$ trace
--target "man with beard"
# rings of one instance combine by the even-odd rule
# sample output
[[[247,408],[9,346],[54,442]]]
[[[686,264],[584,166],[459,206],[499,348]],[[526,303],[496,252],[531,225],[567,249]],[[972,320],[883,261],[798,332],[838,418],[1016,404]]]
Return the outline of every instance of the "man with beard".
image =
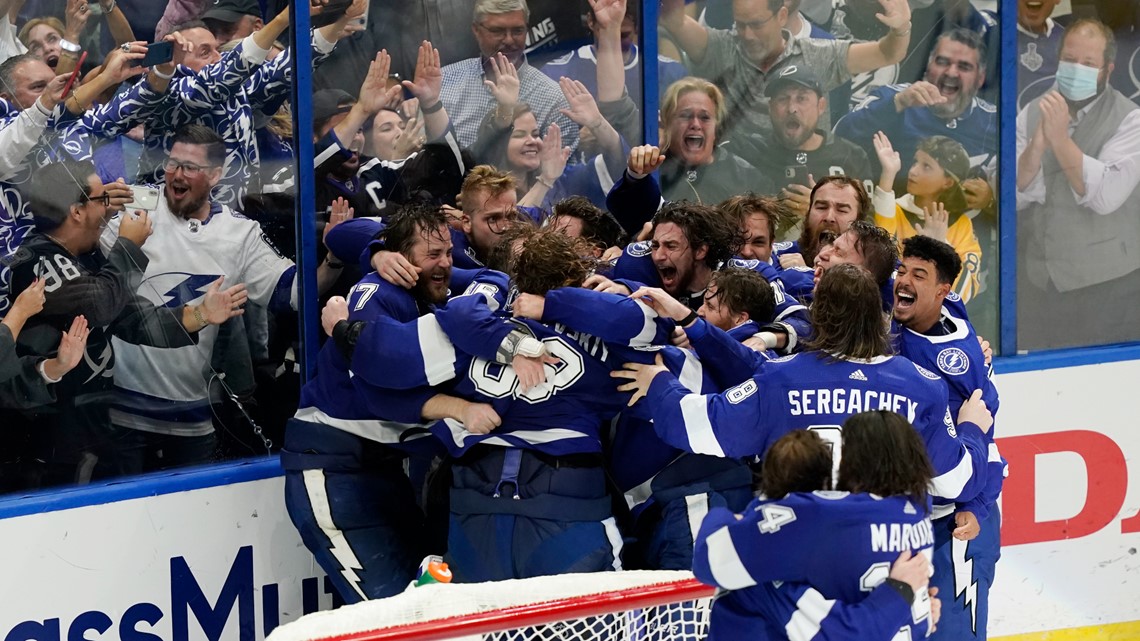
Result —
[[[769,111],[772,122],[771,136],[760,139],[749,136],[741,136],[729,143],[740,156],[778,183],[784,182],[785,186],[780,195],[790,209],[802,219],[807,215],[810,191],[815,181],[826,176],[843,175],[866,181],[872,178],[866,152],[849,141],[836,137],[827,129],[819,127],[821,118],[825,120],[829,102],[816,76],[808,66],[786,66],[768,84],[764,94],[769,100]]]
[[[822,232],[823,244],[815,258],[813,276],[809,281],[782,279],[789,287],[787,294],[807,305],[811,304],[814,299],[815,291],[824,273],[837,265],[852,264],[861,267],[870,273],[879,288],[885,311],[889,311],[892,295],[892,285],[891,276],[897,263],[897,248],[891,235],[881,228],[868,221],[856,220],[838,237],[829,231]],[[746,344],[758,350],[775,347],[784,351],[793,351],[787,345],[795,346],[797,338],[801,339],[808,335],[800,328],[789,328],[786,323],[769,323],[761,327],[762,333],[770,333],[772,338],[765,340],[763,345],[746,340]]]
[[[209,285],[223,276],[227,282],[246,284],[249,300],[274,312],[291,310],[296,304],[296,267],[269,244],[259,225],[211,198],[211,189],[221,181],[225,144],[217,134],[201,125],[189,125],[176,135],[165,165],[164,195],[152,216],[154,232],[143,250],[149,260],[137,293],[159,306],[175,307],[199,300]],[[131,441],[136,455],[136,472],[206,462],[214,452],[215,434],[211,418],[210,385],[217,373],[211,365],[218,329],[211,327],[200,333],[198,345],[157,351],[153,348],[114,338],[114,349],[120,364],[114,375],[118,395],[111,408],[111,420]],[[317,270],[318,287],[322,290],[334,281],[339,271],[325,262]],[[101,239],[105,253],[110,250],[122,218],[111,221]]]
[[[950,288],[961,269],[961,261],[951,245],[925,236],[915,236],[905,240],[894,287],[894,337],[899,353],[940,376],[947,385],[951,415],[955,414],[976,390],[982,390],[982,399],[995,416],[999,400],[975,332],[967,318],[965,305]],[[988,596],[1000,550],[1000,520],[996,500],[1001,491],[1006,467],[994,441],[993,430],[985,434],[989,454],[985,489],[971,501],[957,505],[953,517],[947,515],[942,522],[935,522],[934,575],[931,584],[939,587],[944,599],[943,619],[934,638],[953,639],[985,639],[988,619]],[[970,601],[960,587],[974,585],[975,597]]]
[[[822,246],[821,237],[825,232],[832,238],[841,234],[856,220],[870,220],[873,212],[871,199],[861,182],[851,177],[840,175],[828,175],[818,180],[810,192],[807,216],[798,240],[776,244],[775,249],[779,252],[780,265],[784,270],[816,264],[815,259]]]
[[[557,83],[527,63],[525,51],[530,13],[526,0],[475,0],[472,27],[481,55],[453,63],[443,68],[443,83],[442,102],[451,116],[460,145],[465,148],[472,146],[477,138],[480,124],[487,113],[495,108],[496,100],[485,84],[494,77],[490,60],[500,52],[516,67],[519,84],[519,101],[530,105],[541,131],[546,131],[552,123],[561,128],[564,145],[576,150],[579,138],[579,126],[559,111],[570,107]]]
[[[618,259],[613,272],[614,282],[592,283],[595,288],[616,293],[629,294],[645,286],[660,288],[682,302],[694,313],[705,305],[710,283],[715,272],[726,267],[740,267],[765,273],[761,261],[732,259],[745,239],[738,227],[739,221],[715,208],[683,202],[666,204],[653,218],[652,240],[630,244]],[[780,327],[785,339],[782,347],[789,351],[795,348],[798,337],[807,336],[810,329],[806,314],[806,308],[793,298],[785,294],[779,281],[773,279],[770,283],[775,302],[774,310],[768,315],[750,319],[757,324],[769,323]],[[606,280],[598,275],[595,279]]]
[[[1062,40],[1056,87],[1017,114],[1017,207],[1019,214],[1018,349],[1037,349],[1135,340],[1140,322],[1140,307],[1133,302],[1140,293],[1140,229],[1135,194],[1140,175],[1133,161],[1140,147],[1132,134],[1140,124],[1140,108],[1108,83],[1116,53],[1114,34],[1100,21],[1082,20],[1071,25]]]
[[[766,87],[782,69],[793,65],[810,67],[821,80],[822,88],[829,91],[846,82],[855,74],[870,71],[902,60],[911,38],[910,9],[905,0],[878,0],[882,10],[875,17],[890,30],[881,38],[870,43],[797,37],[786,30],[789,12],[783,0],[733,0],[734,30],[709,29],[684,13],[684,0],[669,0],[663,3],[660,22],[688,57],[690,73],[711,80],[724,89],[728,105],[727,129],[729,138],[740,132],[757,131],[766,136],[771,128],[767,107]]]
[[[472,433],[486,433],[500,424],[500,416],[488,405],[437,394],[431,386],[448,366],[432,360],[443,355],[441,349],[420,351],[416,331],[436,339],[440,335],[433,311],[447,301],[452,261],[449,232],[444,214],[436,207],[405,205],[396,210],[383,232],[383,241],[418,269],[417,284],[409,291],[370,273],[354,286],[348,300],[333,297],[321,318],[331,337],[319,354],[318,376],[303,388],[300,408],[287,427],[281,461],[286,471],[286,504],[292,521],[345,603],[390,596],[404,589],[415,574],[417,561],[431,549],[423,511],[417,503],[417,489],[404,471],[405,462],[431,458],[440,445],[418,421],[449,418],[462,422]],[[427,380],[415,389],[391,390],[363,379],[375,374],[388,384],[394,372],[389,360],[416,357]],[[383,341],[393,332],[408,337],[398,351],[385,348]],[[401,374],[415,368],[407,361],[400,360]]]
[[[976,96],[986,79],[986,46],[980,35],[968,29],[958,28],[941,35],[930,55],[923,80],[909,84],[887,85],[877,89],[855,109],[839,120],[835,126],[835,133],[865,149],[872,149],[873,134],[882,130],[892,141],[899,140],[896,148],[906,164],[912,160],[919,140],[935,135],[945,135],[961,143],[971,157],[971,166],[991,173],[995,171],[998,145],[997,111],[996,106]],[[878,158],[871,157],[874,175],[879,171]],[[978,206],[984,206],[993,198],[990,192]],[[906,176],[907,164],[899,175]]]
[[[19,353],[45,356],[61,349],[61,332],[69,330],[78,316],[91,331],[78,369],[54,380],[58,402],[25,415],[31,429],[33,450],[27,454],[34,463],[35,484],[82,482],[129,473],[132,450],[111,428],[106,400],[116,356],[112,349],[112,335],[157,348],[193,346],[195,333],[242,312],[238,307],[246,298],[241,284],[223,291],[219,277],[201,287],[205,295],[197,306],[176,304],[160,309],[135,293],[148,260],[143,247],[152,229],[147,213],[124,214],[115,234],[108,234],[109,250],[105,258],[97,249],[106,220],[130,198],[130,191],[122,181],[103,185],[90,162],[63,161],[45,167],[34,174],[29,187],[30,206],[35,215],[36,226],[12,258],[13,297],[41,280],[45,294],[44,310],[28,321],[19,337]]]

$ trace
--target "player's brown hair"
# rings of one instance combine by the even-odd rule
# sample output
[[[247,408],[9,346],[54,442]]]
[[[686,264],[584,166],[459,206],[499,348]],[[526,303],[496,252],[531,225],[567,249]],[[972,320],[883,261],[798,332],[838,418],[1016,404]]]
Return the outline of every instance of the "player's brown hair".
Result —
[[[685,201],[667,203],[652,218],[652,230],[665,223],[673,223],[681,229],[694,252],[704,245],[708,248],[703,262],[711,269],[715,269],[739,252],[743,239],[735,220],[728,219],[718,208]]]
[[[594,260],[586,257],[590,248],[587,242],[579,238],[572,238],[554,230],[539,230],[524,241],[522,249],[512,262],[511,276],[520,292],[544,296],[550,289],[579,286],[590,275],[596,264]]]
[[[758,273],[749,269],[730,267],[713,273],[710,284],[716,284],[716,293],[712,295],[734,315],[747,312],[750,320],[763,324],[771,321],[775,308],[775,294],[770,284]]]
[[[427,238],[433,236],[446,239],[448,234],[446,216],[438,206],[416,203],[407,203],[399,206],[395,213],[387,219],[386,227],[379,235],[386,249],[399,253],[410,259],[409,253],[419,237]]]
[[[863,412],[852,416],[843,423],[843,443],[836,490],[872,493],[881,496],[909,496],[919,509],[925,511],[927,504],[927,492],[934,473],[924,442],[913,426],[902,416],[893,412],[879,410]]]
[[[794,492],[806,492],[831,489],[831,476],[833,464],[831,446],[824,441],[817,432],[797,429],[785,434],[770,447],[764,457],[760,489],[767,498],[777,499]]]
[[[775,242],[775,235],[778,228],[790,227],[794,222],[794,216],[785,204],[776,197],[756,194],[749,192],[744,194],[734,195],[721,202],[717,207],[726,215],[736,221],[739,227],[743,228],[749,216],[759,213],[766,217],[770,241]]]
[[[808,342],[806,346],[823,354],[846,358],[869,359],[893,353],[888,336],[879,286],[866,269],[852,264],[839,264],[825,271],[816,287],[814,301],[810,309],[811,320],[816,333]]]

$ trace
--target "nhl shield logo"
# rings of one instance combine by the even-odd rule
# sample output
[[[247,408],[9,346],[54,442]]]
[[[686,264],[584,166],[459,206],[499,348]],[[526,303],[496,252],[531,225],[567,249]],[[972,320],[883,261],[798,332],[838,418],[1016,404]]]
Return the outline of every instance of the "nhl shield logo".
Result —
[[[950,375],[963,375],[969,368],[969,359],[963,350],[955,347],[951,347],[943,350],[938,354],[937,361],[938,368],[943,372]]]

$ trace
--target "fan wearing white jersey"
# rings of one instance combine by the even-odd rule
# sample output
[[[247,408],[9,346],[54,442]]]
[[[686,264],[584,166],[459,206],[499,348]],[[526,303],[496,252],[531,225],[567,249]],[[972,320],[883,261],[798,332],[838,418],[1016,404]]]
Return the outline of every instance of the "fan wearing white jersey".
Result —
[[[224,142],[214,131],[199,125],[189,125],[177,134],[165,164],[164,196],[151,216],[154,231],[143,251],[149,259],[138,293],[156,305],[175,308],[201,299],[208,285],[223,275],[226,283],[245,283],[251,303],[264,306],[275,312],[296,309],[296,266],[269,243],[258,223],[213,200],[210,194],[221,178],[225,155]],[[219,328],[210,327],[200,333],[198,345],[158,351],[153,348],[114,339],[117,362],[114,379],[117,394],[111,405],[111,419],[127,457],[132,461],[127,472],[140,472],[207,462],[213,453],[216,441],[210,403],[221,391],[221,385],[213,380],[212,357]],[[338,272],[325,262],[318,270],[318,286],[322,289],[335,280]],[[104,231],[101,241],[105,253],[116,237],[119,220],[115,218]]]

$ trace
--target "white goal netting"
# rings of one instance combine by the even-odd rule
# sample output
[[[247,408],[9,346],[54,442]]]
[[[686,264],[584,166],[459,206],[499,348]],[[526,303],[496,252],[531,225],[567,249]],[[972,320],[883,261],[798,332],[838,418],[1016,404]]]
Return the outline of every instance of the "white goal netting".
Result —
[[[311,614],[274,630],[266,641],[314,641],[320,639],[362,641],[451,639],[473,641],[698,641],[707,635],[708,611],[713,589],[697,583],[690,572],[631,571],[589,574],[573,574],[477,584],[430,584],[410,589],[394,597],[347,606],[334,611]]]

